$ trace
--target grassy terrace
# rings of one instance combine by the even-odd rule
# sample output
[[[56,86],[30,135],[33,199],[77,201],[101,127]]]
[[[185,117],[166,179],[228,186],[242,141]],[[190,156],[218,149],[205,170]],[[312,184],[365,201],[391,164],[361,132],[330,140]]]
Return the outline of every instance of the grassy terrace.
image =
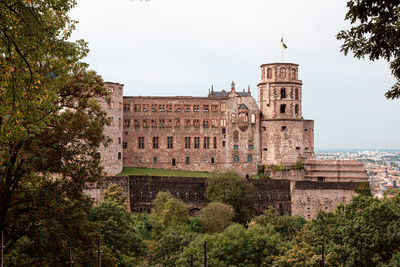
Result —
[[[215,174],[214,173],[193,171],[179,170],[157,169],[151,168],[123,168],[123,171],[117,176],[125,176],[129,175],[140,176],[146,175],[151,176],[155,176],[186,177],[203,177],[205,178],[210,177]]]

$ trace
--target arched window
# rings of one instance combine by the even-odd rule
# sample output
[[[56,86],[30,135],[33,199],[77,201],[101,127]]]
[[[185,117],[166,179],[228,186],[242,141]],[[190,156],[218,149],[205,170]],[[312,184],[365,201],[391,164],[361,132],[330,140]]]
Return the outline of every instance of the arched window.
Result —
[[[236,129],[233,133],[234,140],[238,140],[239,138],[239,133]]]
[[[297,103],[295,106],[295,114],[298,114],[299,112],[299,106]]]
[[[281,69],[280,67],[280,71],[279,78],[284,79],[286,78],[286,70],[283,66]]]
[[[251,115],[251,123],[254,124],[255,124],[256,120],[256,116],[253,112]]]
[[[286,89],[285,88],[281,88],[281,99],[285,99],[286,97]]]
[[[236,123],[236,114],[233,113],[231,116],[231,121],[232,123]]]
[[[299,98],[299,92],[298,88],[295,88],[295,100],[298,100]]]
[[[284,114],[286,111],[286,104],[281,104],[280,107],[280,113]]]
[[[297,79],[296,70],[294,67],[291,71],[291,79],[296,80]]]
[[[273,69],[269,68],[267,70],[267,78],[270,79],[272,78],[272,70]]]
[[[262,70],[261,77],[262,75],[261,80],[264,80],[265,76],[265,70],[263,67]]]

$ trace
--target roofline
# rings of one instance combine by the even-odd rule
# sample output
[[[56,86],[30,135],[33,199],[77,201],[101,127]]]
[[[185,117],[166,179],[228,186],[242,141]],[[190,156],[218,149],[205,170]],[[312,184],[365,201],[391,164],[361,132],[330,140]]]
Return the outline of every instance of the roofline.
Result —
[[[277,63],[266,63],[259,66],[261,67],[271,65],[290,65],[299,66],[299,64],[291,63],[286,63],[281,62]]]
[[[154,99],[192,99],[201,99],[214,100],[218,99],[219,100],[223,99],[224,100],[229,98],[225,97],[205,97],[183,96],[123,96],[123,98],[135,98]]]
[[[124,84],[121,84],[116,82],[104,81],[105,84],[109,84],[120,85],[124,86]]]

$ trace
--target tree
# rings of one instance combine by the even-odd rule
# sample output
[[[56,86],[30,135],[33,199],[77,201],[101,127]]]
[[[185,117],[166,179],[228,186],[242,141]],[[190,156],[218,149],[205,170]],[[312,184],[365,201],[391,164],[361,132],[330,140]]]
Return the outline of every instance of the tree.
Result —
[[[280,237],[270,225],[266,227],[256,226],[246,229],[243,225],[237,224],[233,224],[220,233],[217,233],[212,235],[208,234],[198,235],[194,241],[182,252],[177,262],[176,266],[187,266],[190,259],[190,255],[194,255],[195,266],[203,266],[203,255],[204,241],[207,241],[208,262],[210,266],[269,266],[272,261],[273,257],[278,255],[281,244]]]
[[[103,195],[104,201],[109,201],[114,202],[119,205],[122,206],[124,206],[127,199],[127,198],[122,192],[122,188],[116,184],[111,183],[108,187],[104,192]]]
[[[151,266],[176,266],[176,262],[185,247],[187,247],[190,243],[195,238],[196,234],[192,232],[188,225],[179,224],[177,225],[173,225],[165,230],[162,235],[160,239],[156,244],[155,249],[155,253],[150,259]]]
[[[245,223],[251,214],[255,204],[255,191],[254,186],[241,177],[235,172],[225,172],[227,173],[222,173],[210,178],[207,180],[206,197],[209,202],[220,202],[225,203],[232,206],[235,210],[235,214],[234,221]]]
[[[122,207],[112,201],[104,201],[92,209],[91,216],[91,220],[100,226],[99,229],[103,238],[105,246],[110,249],[111,253],[115,258],[118,266],[133,266],[138,264],[142,259],[145,254],[145,246],[141,237],[135,231],[133,222],[131,221],[130,214]]]
[[[290,216],[286,215],[280,216],[276,214],[274,209],[268,209],[264,211],[264,214],[253,218],[249,224],[249,226],[258,225],[262,226],[266,226],[269,224],[273,226],[275,230],[279,233],[284,241],[292,240],[295,235],[303,228],[307,221],[303,217],[297,216]]]
[[[152,201],[153,207],[151,213],[151,220],[154,225],[153,232],[156,237],[160,236],[161,232],[168,228],[170,226],[174,224],[178,224],[186,222],[189,216],[189,212],[187,207],[182,201],[175,198],[172,194],[168,192],[163,192],[161,191],[157,193],[156,198]]]
[[[6,247],[6,255],[15,255],[15,251],[24,251],[33,256],[25,265],[60,265],[66,262],[66,246],[74,247],[75,261],[81,263],[87,262],[95,257],[94,250],[96,244],[95,227],[87,221],[90,201],[82,192],[86,182],[95,181],[102,171],[96,153],[100,143],[106,143],[107,139],[103,134],[103,128],[107,120],[96,99],[109,96],[100,77],[95,72],[86,70],[87,65],[81,62],[88,52],[86,43],[81,40],[73,42],[69,41],[75,22],[71,21],[66,13],[77,4],[75,0],[60,0],[56,1],[44,0],[0,0],[0,113],[0,230],[5,231]]]
[[[234,214],[233,208],[229,205],[222,203],[216,202],[212,202],[202,209],[199,214],[199,219],[202,226],[204,230],[210,233],[220,232],[224,230],[232,221]]]
[[[399,22],[400,18],[400,4],[398,1],[380,0],[360,1],[362,0],[352,0],[347,2],[348,11],[346,14],[345,19],[356,25],[349,30],[342,30],[337,35],[337,39],[345,41],[340,49],[346,56],[351,50],[356,58],[363,58],[368,57],[371,61],[382,59],[390,63],[390,67],[392,74],[397,81],[385,94],[388,99],[400,98],[400,26]]]

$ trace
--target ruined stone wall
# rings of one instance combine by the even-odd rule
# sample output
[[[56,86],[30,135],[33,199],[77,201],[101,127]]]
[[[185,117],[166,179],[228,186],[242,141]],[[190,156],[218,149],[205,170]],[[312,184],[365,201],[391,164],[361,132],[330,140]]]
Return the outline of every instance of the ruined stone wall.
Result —
[[[122,170],[122,124],[123,114],[122,110],[123,98],[123,85],[121,84],[107,82],[105,85],[111,93],[111,104],[106,103],[103,99],[100,99],[99,102],[103,110],[107,111],[107,117],[111,119],[112,121],[111,125],[104,127],[104,134],[112,139],[112,142],[106,147],[103,145],[100,146],[99,151],[101,158],[101,164],[104,168],[105,175],[111,176],[120,173]]]
[[[320,181],[357,182],[368,181],[368,175],[365,169],[363,164],[359,162],[350,160],[308,160],[304,162],[304,180]]]
[[[279,165],[281,162],[285,165],[294,165],[299,158],[309,158],[313,156],[313,125],[312,121],[298,120],[262,120],[261,125],[262,155],[262,163],[265,165]]]
[[[124,155],[124,167],[141,167],[171,169],[177,169],[215,172],[233,168],[243,176],[255,174],[257,170],[257,165],[261,163],[260,150],[260,134],[259,130],[260,114],[258,107],[253,97],[243,97],[237,94],[221,98],[213,97],[124,97],[124,128],[123,139]],[[244,112],[237,110],[242,103],[249,109]]]
[[[358,182],[318,182],[312,181],[291,181],[291,196],[292,204],[291,211],[293,216],[301,216],[307,219],[311,219],[315,217],[319,210],[328,211],[332,211],[339,203],[346,204],[350,203],[352,196],[357,195],[356,190],[359,184]]]

